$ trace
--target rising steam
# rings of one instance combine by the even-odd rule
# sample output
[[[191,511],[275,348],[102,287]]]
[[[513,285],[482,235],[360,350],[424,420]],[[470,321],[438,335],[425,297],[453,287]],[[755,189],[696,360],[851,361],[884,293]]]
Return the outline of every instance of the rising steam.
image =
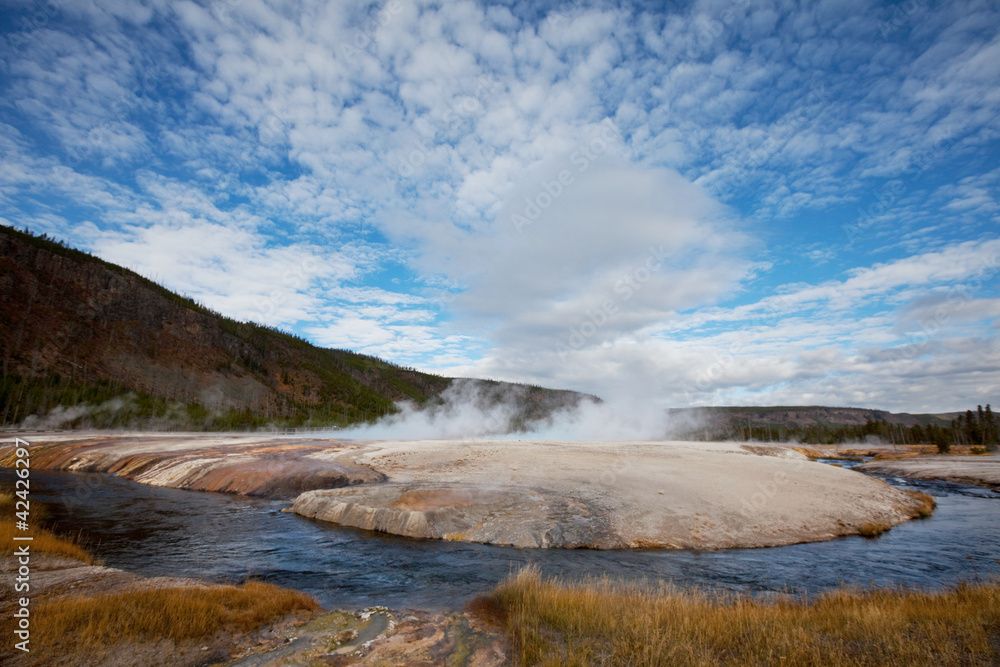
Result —
[[[532,409],[530,393],[524,386],[491,384],[475,380],[455,380],[440,396],[440,400],[422,406],[408,402],[398,404],[399,411],[370,424],[339,431],[339,437],[370,439],[522,438],[527,437],[549,440],[581,441],[592,440],[666,440],[692,428],[694,415],[683,418],[669,415],[662,409],[627,401],[603,401],[584,396],[566,404],[541,411]]]

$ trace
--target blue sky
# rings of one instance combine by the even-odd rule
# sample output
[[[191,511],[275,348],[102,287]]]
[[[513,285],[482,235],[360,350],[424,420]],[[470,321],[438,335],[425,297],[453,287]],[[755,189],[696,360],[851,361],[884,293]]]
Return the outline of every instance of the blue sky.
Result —
[[[998,184],[1000,173],[1000,10],[994,2],[763,2],[743,0],[675,4],[416,2],[273,3],[248,0],[200,2],[4,2],[0,69],[0,223],[50,234],[139,272],[228,315],[291,329],[320,345],[352,349],[438,373],[529,382],[655,405],[828,404],[919,411],[962,409],[994,399],[1000,386]]]

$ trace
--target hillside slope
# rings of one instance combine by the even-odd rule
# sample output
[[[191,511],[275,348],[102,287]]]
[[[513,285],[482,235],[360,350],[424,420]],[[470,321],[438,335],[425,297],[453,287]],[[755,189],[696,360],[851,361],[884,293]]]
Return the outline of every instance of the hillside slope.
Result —
[[[453,380],[404,368],[370,357],[343,350],[321,349],[295,336],[263,326],[224,317],[129,270],[51,240],[0,226],[0,425],[28,424],[45,427],[236,429],[274,425],[344,425],[370,420],[394,411],[394,403],[405,400],[421,403],[437,400]],[[517,418],[523,423],[578,402],[584,394],[483,381],[486,395],[517,396]]]

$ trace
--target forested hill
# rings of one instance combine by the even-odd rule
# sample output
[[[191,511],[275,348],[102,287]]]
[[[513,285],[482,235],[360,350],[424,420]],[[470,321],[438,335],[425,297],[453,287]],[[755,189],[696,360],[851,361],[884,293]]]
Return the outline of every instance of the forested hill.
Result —
[[[709,440],[750,440],[784,442],[797,441],[818,444],[828,444],[863,441],[870,437],[876,437],[881,441],[901,444],[928,443],[944,440],[962,443],[964,427],[958,423],[962,413],[919,414],[897,413],[874,409],[843,407],[809,406],[730,406],[680,409],[672,411],[676,417],[686,417],[699,425],[683,435],[694,439]]]
[[[47,238],[0,226],[0,358],[3,362],[0,384],[0,426],[27,424],[45,427],[204,429],[240,429],[267,426],[311,426],[346,425],[375,419],[393,411],[396,401],[435,402],[452,383],[452,379],[423,373],[350,351],[319,348],[302,339],[276,329],[224,317],[129,270]],[[543,417],[555,409],[576,404],[584,394],[480,380],[476,391],[486,400],[516,400],[517,410],[511,419],[522,422]]]

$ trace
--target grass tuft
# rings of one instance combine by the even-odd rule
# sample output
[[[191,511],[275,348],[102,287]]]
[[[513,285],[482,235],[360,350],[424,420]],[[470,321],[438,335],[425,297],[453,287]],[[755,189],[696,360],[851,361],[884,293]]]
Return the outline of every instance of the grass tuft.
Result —
[[[14,516],[16,498],[12,492],[0,492],[0,543],[7,544],[14,544],[13,537],[17,535],[30,535],[34,538],[30,543],[31,553],[43,552],[75,559],[91,565],[95,562],[93,556],[71,540],[60,537],[45,529],[33,526],[29,532],[15,531]],[[34,501],[30,501],[32,520],[44,514],[42,507]]]
[[[913,512],[913,518],[927,518],[931,516],[936,507],[936,501],[934,497],[929,494],[915,490],[906,490],[907,494],[919,501],[919,504]]]
[[[742,595],[679,590],[666,586],[651,590],[601,580],[575,585],[542,579],[537,569],[529,567],[507,579],[490,596],[505,613],[513,661],[521,665],[833,665],[977,665],[1000,664],[1000,584],[961,585],[953,591],[931,592],[897,590],[835,591],[809,601],[786,598],[764,603]]]
[[[87,596],[73,595],[31,603],[31,653],[23,657],[26,667],[58,665],[103,665],[107,667],[130,667],[134,665],[204,665],[228,661],[231,647],[240,645],[242,638],[268,624],[297,616],[310,616],[318,607],[317,602],[306,594],[260,582],[249,582],[241,586],[216,585],[124,590]],[[12,646],[0,647],[0,664],[13,657]],[[0,623],[7,635],[12,631],[12,617]]]
[[[798,446],[794,446],[789,448],[806,456],[808,458],[812,460],[826,458],[823,452],[812,448]]]
[[[859,527],[858,534],[863,537],[871,539],[877,537],[891,529],[891,525],[884,522],[873,522],[864,524]]]

